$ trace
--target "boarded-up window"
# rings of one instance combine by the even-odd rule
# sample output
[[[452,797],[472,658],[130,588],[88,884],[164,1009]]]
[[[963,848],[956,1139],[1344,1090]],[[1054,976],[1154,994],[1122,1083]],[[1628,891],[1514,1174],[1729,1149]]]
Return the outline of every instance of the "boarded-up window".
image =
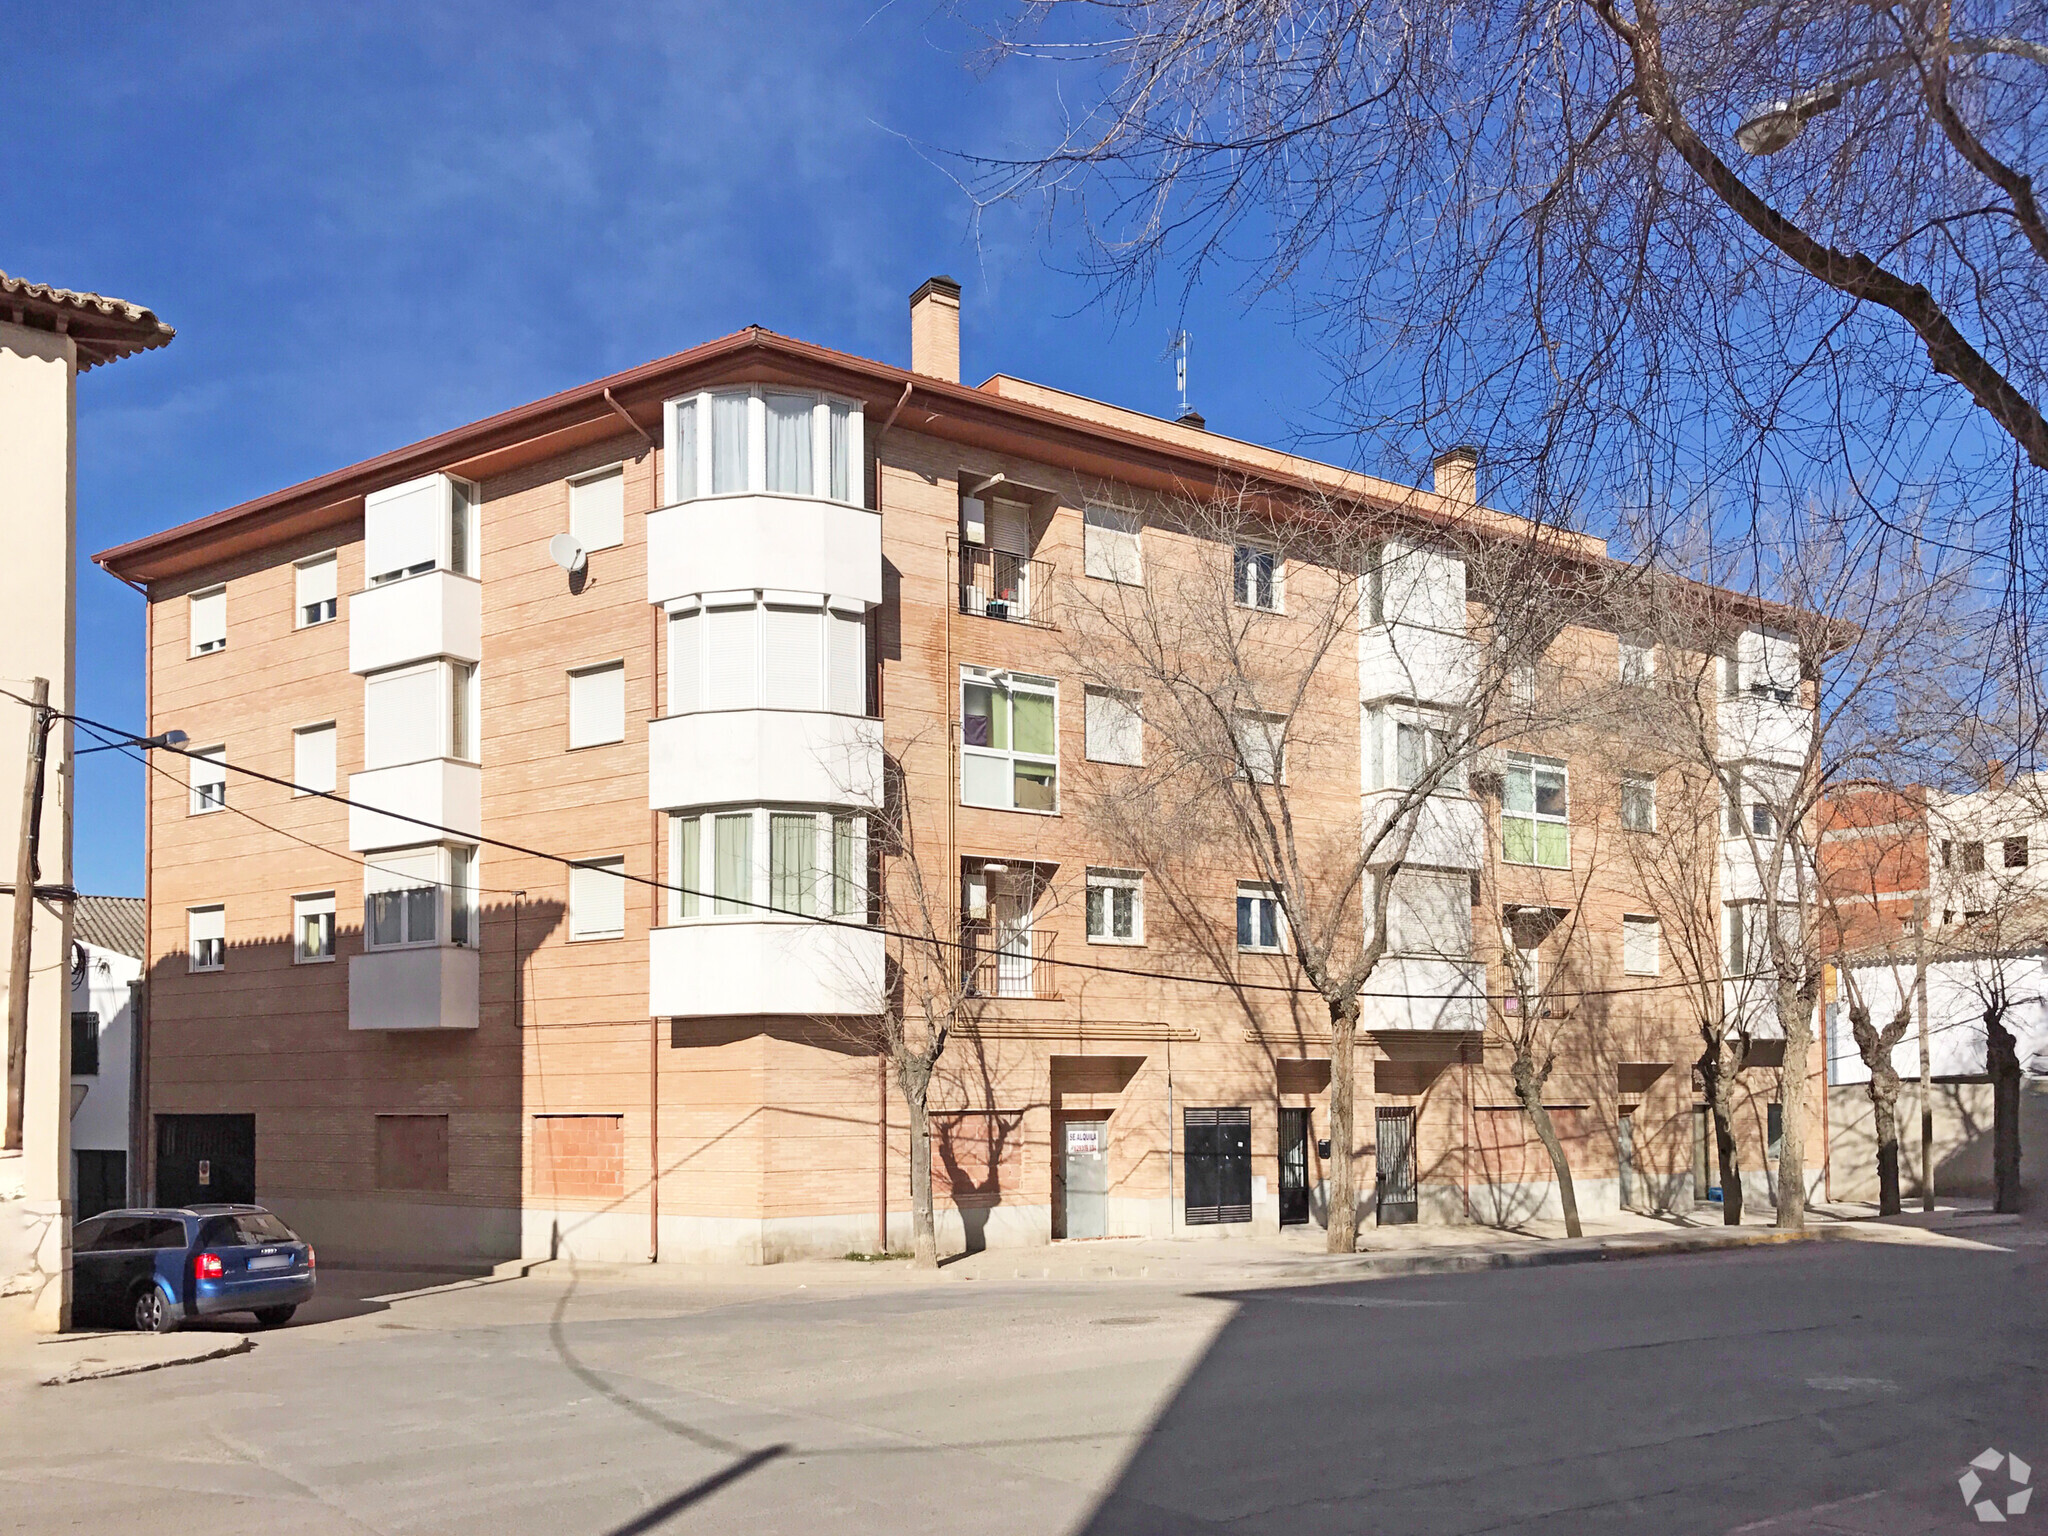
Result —
[[[616,1198],[624,1193],[623,1117],[613,1114],[581,1114],[577,1115],[535,1115],[533,1122],[532,1166],[534,1195],[541,1198],[594,1199]]]
[[[1022,1111],[969,1112],[933,1115],[932,1120],[933,1175],[938,1188],[947,1192],[956,1208],[989,1208],[1001,1203],[1006,1192],[1014,1195],[1022,1186]]]
[[[446,1191],[449,1186],[448,1116],[444,1114],[392,1114],[376,1116],[376,1184],[382,1190]]]

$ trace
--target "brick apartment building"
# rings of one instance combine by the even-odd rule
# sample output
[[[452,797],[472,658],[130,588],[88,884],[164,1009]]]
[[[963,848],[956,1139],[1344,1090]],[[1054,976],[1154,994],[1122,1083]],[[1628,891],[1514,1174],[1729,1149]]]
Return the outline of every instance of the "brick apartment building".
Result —
[[[1356,747],[1318,761],[1317,803],[1337,825],[1368,813],[1401,723],[1455,703],[1450,676],[1411,663],[1466,645],[1464,569],[1429,550],[1430,526],[1515,519],[1476,507],[1469,459],[1447,455],[1433,491],[1388,484],[1009,377],[960,383],[958,285],[935,278],[913,296],[909,371],[750,329],[103,553],[100,564],[147,589],[149,729],[186,731],[195,757],[158,756],[148,798],[150,1178],[160,1200],[258,1195],[337,1253],[471,1260],[564,1252],[599,1260],[768,1260],[902,1243],[909,1219],[903,1105],[857,1023],[882,1008],[887,942],[870,929],[868,830],[892,757],[904,762],[904,802],[958,884],[964,925],[994,934],[979,1016],[940,1062],[933,1162],[943,1242],[1031,1244],[1070,1236],[1263,1230],[1320,1216],[1330,1040],[1316,1013],[1191,975],[1188,925],[1090,835],[1085,785],[1143,753],[1143,719],[1065,679],[1052,599],[1058,583],[1139,582],[1187,536],[1153,513],[1169,497],[1243,475],[1354,499],[1406,518],[1420,604],[1358,632],[1356,665],[1322,699]],[[1489,921],[1471,911],[1487,841],[1507,838],[1503,898],[1539,900],[1578,847],[1648,828],[1625,800],[1613,757],[1520,759],[1532,795],[1515,828],[1447,789],[1427,861],[1469,958],[1396,954],[1363,1022],[1359,1121],[1370,1219],[1515,1219],[1554,1200],[1550,1172],[1485,1038]],[[1655,907],[1616,867],[1577,893],[1600,973],[1641,990],[1612,1000],[1600,1049],[1576,1052],[1552,1082],[1584,1209],[1691,1204],[1701,1181],[1692,1028],[1659,986]],[[1284,975],[1286,939],[1241,871],[1217,870],[1212,927],[1244,978]],[[1748,725],[1788,705],[1782,641],[1752,630],[1735,660]],[[1633,665],[1616,633],[1568,631],[1555,654],[1608,677]],[[1280,609],[1280,575],[1252,560],[1247,603]],[[1784,753],[1730,738],[1731,755]]]

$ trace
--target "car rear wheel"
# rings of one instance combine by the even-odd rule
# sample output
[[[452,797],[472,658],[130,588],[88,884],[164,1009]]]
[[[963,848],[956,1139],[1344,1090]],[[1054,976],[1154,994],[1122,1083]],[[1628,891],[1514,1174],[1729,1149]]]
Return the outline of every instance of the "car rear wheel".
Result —
[[[288,1323],[297,1310],[296,1304],[255,1309],[254,1315],[260,1326],[267,1327],[281,1326]]]
[[[146,1333],[167,1333],[175,1327],[176,1320],[170,1306],[160,1289],[150,1285],[138,1293],[134,1306],[134,1322],[137,1330]]]

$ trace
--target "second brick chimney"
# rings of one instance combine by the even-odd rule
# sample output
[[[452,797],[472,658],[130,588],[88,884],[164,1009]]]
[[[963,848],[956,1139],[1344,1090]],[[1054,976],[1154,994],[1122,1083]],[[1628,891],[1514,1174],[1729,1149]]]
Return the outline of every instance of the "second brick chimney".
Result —
[[[910,296],[911,328],[911,371],[955,382],[960,382],[960,285],[954,279],[943,275],[929,278]]]

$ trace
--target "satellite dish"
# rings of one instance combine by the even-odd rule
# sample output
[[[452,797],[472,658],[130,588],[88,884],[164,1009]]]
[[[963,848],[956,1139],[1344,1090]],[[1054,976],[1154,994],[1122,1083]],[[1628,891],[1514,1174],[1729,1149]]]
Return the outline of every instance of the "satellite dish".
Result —
[[[574,574],[583,570],[587,561],[587,554],[581,543],[574,535],[564,532],[551,537],[548,548],[550,558],[565,571]]]

